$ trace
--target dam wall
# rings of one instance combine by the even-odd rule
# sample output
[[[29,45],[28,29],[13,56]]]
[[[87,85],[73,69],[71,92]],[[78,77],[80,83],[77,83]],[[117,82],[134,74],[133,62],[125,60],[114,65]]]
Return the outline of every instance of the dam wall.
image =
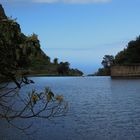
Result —
[[[111,77],[114,78],[140,78],[140,65],[132,65],[122,66],[118,65],[120,66],[116,65],[118,66],[112,66],[111,69]]]

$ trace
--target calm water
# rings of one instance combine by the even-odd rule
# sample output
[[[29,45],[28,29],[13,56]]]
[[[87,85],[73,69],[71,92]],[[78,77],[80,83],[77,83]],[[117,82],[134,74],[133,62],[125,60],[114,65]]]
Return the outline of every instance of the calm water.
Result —
[[[57,118],[52,121],[44,120],[38,120],[34,121],[34,128],[38,128],[38,132],[32,135],[33,139],[38,140],[42,139],[43,140],[140,140],[140,80],[112,80],[108,77],[48,77],[37,77],[32,79],[37,83],[33,86],[29,86],[24,89],[25,91],[34,88],[40,90],[46,86],[49,86],[55,93],[59,94],[63,94],[65,98],[69,103],[69,110],[66,116],[61,118]],[[5,140],[24,140],[29,139],[25,135],[13,128],[8,127],[7,123],[0,122],[0,139]]]

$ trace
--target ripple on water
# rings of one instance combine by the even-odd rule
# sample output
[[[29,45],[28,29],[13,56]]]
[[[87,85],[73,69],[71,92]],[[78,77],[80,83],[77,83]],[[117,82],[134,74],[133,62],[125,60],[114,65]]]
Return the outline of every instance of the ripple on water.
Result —
[[[54,92],[59,94],[63,94],[65,98],[69,103],[69,110],[66,117],[56,118],[53,122],[41,120],[36,121],[34,128],[40,128],[37,134],[34,135],[34,139],[39,140],[39,139],[58,140],[58,139],[63,140],[139,140],[140,138],[140,85],[140,80],[112,80],[108,77],[63,77],[52,77],[48,78],[42,77],[34,78],[32,79],[37,83],[33,86],[38,90],[40,90],[47,85],[51,87]],[[7,130],[6,126],[0,121],[1,127],[0,137],[5,137],[6,140],[10,140],[11,138],[15,140],[21,139],[25,140],[27,138],[19,133],[15,134],[15,129],[9,129],[7,134],[5,133]],[[29,87],[25,87],[24,91],[34,88],[31,86]]]

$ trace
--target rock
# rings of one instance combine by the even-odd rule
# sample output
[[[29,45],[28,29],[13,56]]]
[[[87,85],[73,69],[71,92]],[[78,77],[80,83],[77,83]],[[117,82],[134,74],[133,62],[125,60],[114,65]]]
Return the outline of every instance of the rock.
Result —
[[[6,16],[3,8],[1,4],[0,5],[0,19],[7,18],[7,16]]]

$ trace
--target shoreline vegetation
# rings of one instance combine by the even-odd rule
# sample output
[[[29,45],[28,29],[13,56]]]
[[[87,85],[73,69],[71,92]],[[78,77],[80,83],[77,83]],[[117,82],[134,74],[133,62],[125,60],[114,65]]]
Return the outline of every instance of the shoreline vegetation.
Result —
[[[22,72],[23,70],[28,71],[26,75],[33,76],[84,76],[84,74],[81,70],[71,68],[69,62],[59,62],[59,58],[55,58],[52,62],[50,57],[42,51],[38,37],[35,33],[30,34],[32,35],[26,36],[23,32],[22,34],[20,26],[17,22],[16,19],[14,19],[7,17],[1,4],[0,5],[0,48],[1,50],[0,55],[4,57],[2,58],[1,59],[1,67],[0,67],[2,76],[3,75],[7,75],[6,71],[9,66],[8,65],[13,63],[13,66],[9,68],[13,69],[13,67],[17,69],[17,73],[14,73],[15,75]],[[111,67],[114,66],[122,65],[126,66],[131,65],[140,65],[140,36],[134,40],[130,41],[125,49],[119,52],[116,56],[110,55],[105,55],[101,63],[103,67],[98,69],[98,71],[92,74],[88,74],[87,76],[111,76]]]
[[[26,36],[23,32],[22,34],[20,26],[17,22],[16,19],[10,18],[12,17],[7,17],[1,4],[0,5],[0,50],[1,59],[0,57],[1,65],[0,67],[1,71],[1,75],[5,75],[7,78],[8,70],[8,69],[14,72],[13,74],[18,76],[19,74],[23,72],[25,76],[25,72],[27,75],[44,76],[72,76],[82,76],[83,72],[75,68],[71,68],[69,62],[59,62],[59,58],[55,58],[52,62],[50,57],[46,54],[45,54],[41,48],[40,42],[37,35],[34,33],[30,34],[32,35]]]
[[[71,74],[73,75],[68,74],[64,75],[56,74],[50,74],[52,73],[48,74],[50,73],[38,72],[40,73],[34,72],[30,72],[32,73],[28,73],[27,76],[28,77],[44,77],[42,76],[51,77],[73,77],[77,76],[78,78],[78,76],[82,77],[82,75],[75,75]]]
[[[33,123],[30,119],[43,119],[48,120],[52,119],[56,117],[60,117],[64,116],[67,112],[68,108],[68,103],[64,100],[63,95],[58,95],[53,92],[50,87],[45,87],[40,91],[33,89],[28,89],[28,91],[21,91],[21,89],[27,85],[36,83],[32,79],[28,79],[27,75],[32,74],[41,74],[47,73],[63,75],[68,74],[73,74],[75,75],[83,73],[77,69],[70,68],[70,64],[67,62],[61,62],[59,63],[56,57],[53,62],[50,61],[50,57],[45,54],[42,50],[37,35],[33,33],[31,36],[27,36],[21,32],[20,26],[15,19],[9,18],[6,16],[3,8],[0,3],[0,94],[1,92],[0,101],[0,119],[6,121],[11,128],[15,128],[15,130],[20,130],[24,134],[28,136],[38,131],[34,130]],[[22,124],[18,122],[25,122]]]
[[[98,71],[93,74],[89,74],[92,76],[111,76],[112,78],[112,74],[113,72],[113,76],[119,76],[119,78],[127,77],[132,78],[139,78],[140,76],[140,68],[139,70],[140,64],[140,36],[139,36],[134,40],[130,41],[127,45],[122,51],[118,52],[116,56],[110,55],[105,55],[101,63],[103,67],[98,69]],[[114,74],[114,67],[118,69],[115,70],[117,72],[115,73]],[[123,65],[123,70],[122,68]],[[136,75],[138,76],[133,76]],[[128,68],[129,66],[129,70]]]

